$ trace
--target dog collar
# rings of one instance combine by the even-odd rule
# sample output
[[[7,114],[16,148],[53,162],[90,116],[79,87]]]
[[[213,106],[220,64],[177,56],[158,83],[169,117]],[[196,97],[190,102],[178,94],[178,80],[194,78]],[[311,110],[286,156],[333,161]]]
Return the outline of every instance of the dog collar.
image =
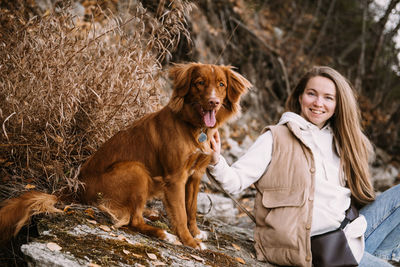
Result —
[[[207,134],[205,134],[203,129],[201,129],[201,131],[197,139],[200,143],[202,143],[206,141],[207,139]]]

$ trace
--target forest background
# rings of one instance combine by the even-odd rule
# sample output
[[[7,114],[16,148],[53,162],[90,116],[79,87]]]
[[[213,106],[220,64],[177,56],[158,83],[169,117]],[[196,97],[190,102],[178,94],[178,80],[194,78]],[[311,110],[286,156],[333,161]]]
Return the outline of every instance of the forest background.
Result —
[[[125,128],[136,119],[165,105],[171,92],[170,85],[166,72],[172,63],[195,61],[199,62],[232,65],[255,85],[242,101],[242,117],[222,129],[224,154],[238,146],[243,149],[253,141],[265,125],[276,123],[284,109],[284,102],[300,76],[313,65],[328,65],[337,69],[351,81],[358,95],[365,132],[375,145],[379,157],[373,164],[390,164],[399,170],[400,164],[400,87],[399,48],[394,40],[400,27],[400,23],[391,19],[400,13],[399,0],[392,0],[382,7],[371,0],[276,0],[262,1],[226,0],[176,1],[92,0],[73,1],[25,0],[10,1],[0,0],[0,200],[34,188],[53,193],[68,187],[74,189],[80,187],[76,177],[81,165],[102,143],[119,130]]]

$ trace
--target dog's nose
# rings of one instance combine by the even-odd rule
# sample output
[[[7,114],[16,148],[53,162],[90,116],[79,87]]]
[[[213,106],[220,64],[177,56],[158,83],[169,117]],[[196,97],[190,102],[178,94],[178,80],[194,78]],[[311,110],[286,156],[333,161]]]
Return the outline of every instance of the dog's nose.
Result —
[[[208,103],[211,107],[215,107],[219,105],[220,103],[220,99],[216,98],[210,98],[208,102]]]

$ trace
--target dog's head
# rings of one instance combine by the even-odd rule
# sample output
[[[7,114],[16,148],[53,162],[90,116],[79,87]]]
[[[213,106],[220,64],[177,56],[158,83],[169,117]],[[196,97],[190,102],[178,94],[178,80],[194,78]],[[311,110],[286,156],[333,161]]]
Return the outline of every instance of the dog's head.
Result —
[[[198,127],[206,127],[211,128],[216,127],[231,117],[239,112],[240,108],[239,102],[242,95],[251,87],[251,83],[240,74],[232,70],[232,66],[227,66],[195,63],[190,63],[186,64],[177,64],[171,67],[169,74],[173,82],[174,89],[172,97],[168,105],[174,112],[182,114],[183,119]]]

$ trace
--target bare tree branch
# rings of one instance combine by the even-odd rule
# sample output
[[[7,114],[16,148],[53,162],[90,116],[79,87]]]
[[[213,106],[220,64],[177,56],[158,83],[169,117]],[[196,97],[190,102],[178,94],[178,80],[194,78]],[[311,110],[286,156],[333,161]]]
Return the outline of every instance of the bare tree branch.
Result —
[[[324,18],[324,23],[319,33],[316,41],[309,55],[309,59],[310,58],[312,62],[312,60],[317,53],[319,49],[320,43],[322,39],[325,35],[326,31],[332,15],[336,1],[337,0],[332,0],[330,3],[329,7],[328,12],[325,19]]]
[[[313,15],[312,21],[311,22],[308,27],[307,31],[301,43],[300,47],[297,51],[295,57],[296,58],[298,57],[300,53],[304,50],[304,47],[307,43],[309,39],[313,28],[316,22],[320,12],[322,0],[318,0],[317,6]]]
[[[382,48],[385,38],[385,28],[388,21],[389,17],[392,12],[392,10],[396,8],[396,6],[400,1],[400,0],[391,0],[386,10],[384,15],[381,18],[377,24],[379,33],[374,51],[374,55],[372,61],[370,71],[373,72],[375,71],[380,52],[381,52]]]
[[[362,24],[361,45],[361,50],[358,65],[357,71],[357,75],[355,81],[355,87],[358,92],[361,92],[362,88],[362,78],[364,77],[365,73],[365,58],[366,38],[366,24],[368,12],[368,2],[367,0],[363,0],[363,17]]]

